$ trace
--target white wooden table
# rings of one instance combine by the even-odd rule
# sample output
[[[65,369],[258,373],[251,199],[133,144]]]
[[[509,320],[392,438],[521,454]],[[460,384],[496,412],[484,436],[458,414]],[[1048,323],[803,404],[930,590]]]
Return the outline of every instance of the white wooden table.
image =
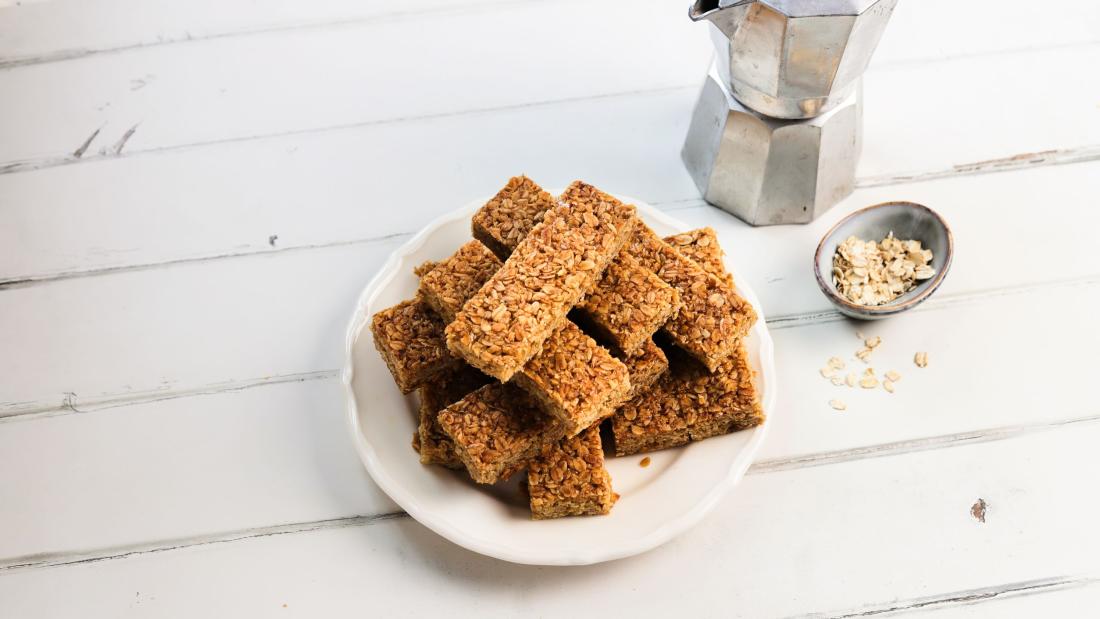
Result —
[[[906,611],[941,616],[1094,616],[1100,603],[1100,407],[1096,395],[1100,342],[1100,5],[1082,0],[902,0],[866,77],[865,147],[857,192],[811,226],[753,229],[702,202],[677,156],[711,50],[703,28],[686,19],[686,0],[419,0],[285,0],[1,0],[0,7],[0,616],[6,617],[455,615],[499,616],[690,615],[707,616],[870,615]],[[522,172],[551,187],[579,178],[650,201],[691,224],[714,226],[761,299],[776,341],[782,392],[765,452],[741,485],[698,528],[640,557],[584,568],[534,568],[501,563],[455,547],[404,516],[365,474],[346,435],[338,377],[343,330],[357,293],[390,252],[426,222]],[[904,373],[896,394],[844,391],[847,413],[827,407],[839,391],[816,374],[827,357],[855,352],[857,325],[839,320],[812,282],[811,253],[824,229],[858,206],[904,198],[932,205],[953,224],[958,250],[954,268],[938,296],[914,313],[862,328],[885,339],[874,364]],[[916,350],[929,351],[928,369],[911,365]],[[984,523],[971,513],[980,498],[987,506]]]

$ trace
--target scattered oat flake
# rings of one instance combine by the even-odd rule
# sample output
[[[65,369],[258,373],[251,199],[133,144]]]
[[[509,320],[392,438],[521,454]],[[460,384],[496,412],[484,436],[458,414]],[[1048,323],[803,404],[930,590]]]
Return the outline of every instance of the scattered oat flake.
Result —
[[[827,379],[831,379],[835,374],[836,370],[832,368],[828,367],[824,367],[819,370],[822,377]]]
[[[917,352],[914,356],[914,362],[917,367],[923,368],[927,367],[928,363],[928,352]]]
[[[829,405],[835,410],[839,411],[843,411],[847,408],[845,403],[839,400],[834,399],[829,401]]]
[[[847,386],[851,387],[855,387],[857,383],[857,376],[855,372],[850,372],[845,380]]]
[[[897,382],[901,379],[901,375],[897,371],[891,370],[885,373],[885,377],[889,380],[893,382]]]
[[[640,466],[644,468],[649,466],[651,462],[651,458],[647,456],[646,455],[639,463]]]
[[[838,357],[834,356],[828,360],[828,367],[835,369],[845,369],[845,362]]]
[[[845,384],[845,380],[838,376],[835,376],[831,378],[831,381],[834,386],[841,386]]]
[[[855,355],[858,359],[866,363],[867,359],[870,355],[873,350],[865,347],[857,351]]]
[[[857,331],[856,336],[859,340],[863,341],[867,339],[866,338],[862,331]]]
[[[879,382],[878,379],[873,376],[866,376],[861,379],[859,383],[862,388],[867,389],[872,389],[878,386]]]
[[[873,338],[864,341],[866,347],[872,350],[876,348],[881,344],[882,340],[880,336],[876,336]]]
[[[882,384],[885,390],[890,393],[894,393],[895,391],[894,385],[893,381],[889,380],[885,380]]]

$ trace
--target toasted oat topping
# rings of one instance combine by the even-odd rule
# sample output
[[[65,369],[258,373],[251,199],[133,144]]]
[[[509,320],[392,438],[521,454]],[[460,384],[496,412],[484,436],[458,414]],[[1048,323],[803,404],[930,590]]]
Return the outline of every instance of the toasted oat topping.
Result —
[[[430,260],[428,260],[416,266],[413,271],[417,277],[422,277],[438,266],[439,262]]]
[[[578,306],[585,323],[625,353],[632,354],[645,344],[657,330],[679,311],[681,303],[678,291],[625,252],[621,252],[606,270],[595,291]]]
[[[630,378],[631,390],[628,398],[633,398],[649,389],[669,367],[669,362],[663,350],[650,339],[635,354],[627,356],[618,355],[628,369]]]
[[[931,251],[923,248],[919,241],[895,239],[892,232],[880,242],[862,240],[852,235],[839,245],[833,258],[832,276],[838,292],[850,302],[866,306],[875,306],[888,303],[912,289],[921,281],[932,278],[936,271],[930,266],[933,256]]]
[[[441,262],[421,279],[418,294],[448,323],[452,321],[463,306],[503,264],[481,241],[471,240],[463,245],[455,254]]]
[[[676,235],[665,237],[665,241],[678,250],[686,257],[696,262],[707,272],[723,280],[732,287],[734,283],[732,275],[727,271],[724,261],[724,253],[718,241],[716,233],[711,227],[704,227]]]
[[[409,393],[438,373],[456,365],[457,361],[447,350],[443,337],[444,327],[442,321],[425,305],[419,301],[409,300],[376,313],[372,318],[371,327],[374,343],[402,392]]]
[[[546,411],[558,418],[565,424],[568,434],[573,435],[609,415],[627,396],[631,388],[627,367],[572,323],[567,320],[563,326],[548,339],[541,353],[533,358],[515,377],[515,383],[538,400]]]
[[[510,385],[491,383],[480,388],[439,412],[438,419],[440,426],[453,441],[455,450],[466,466],[472,478],[479,483],[495,483],[501,480],[503,474],[527,462],[545,442],[561,438],[560,424],[540,411],[523,392]]]
[[[690,353],[713,371],[735,348],[756,321],[756,311],[730,285],[705,271],[697,264],[657,237],[645,224],[637,226],[627,249],[638,261],[674,287],[680,294],[682,306],[678,314],[663,327],[676,345]]]
[[[829,401],[829,405],[835,410],[840,411],[845,411],[847,408],[846,404],[842,401],[835,399]]]
[[[673,446],[758,425],[764,421],[764,415],[755,386],[745,347],[740,344],[733,353],[720,363],[716,371],[711,372],[696,361],[681,354],[675,359],[670,360],[671,368],[652,388],[623,405],[611,419],[617,455],[625,455]]]
[[[524,175],[513,178],[472,217],[472,230],[474,237],[481,241],[502,259],[506,258],[519,243],[542,219],[546,211],[558,204],[554,197]]]
[[[463,468],[463,463],[454,451],[453,442],[443,431],[438,421],[438,413],[488,382],[489,378],[467,365],[443,373],[418,389],[419,405],[419,426],[415,440],[422,464],[436,464],[452,468]]]
[[[568,516],[607,514],[614,503],[610,477],[604,467],[604,458],[598,428],[591,428],[574,437],[544,447],[539,456],[532,461],[528,468],[528,489],[533,519],[541,519]]]
[[[546,213],[542,221],[519,244],[504,264],[464,306],[446,330],[448,348],[472,365],[503,381],[508,380],[539,351],[544,341],[564,320],[569,309],[591,290],[608,264],[619,252],[635,224],[634,207],[620,204],[575,201],[568,206],[555,207]]]
[[[927,367],[928,363],[928,352],[917,352],[914,357],[914,363],[918,368],[923,368]]]

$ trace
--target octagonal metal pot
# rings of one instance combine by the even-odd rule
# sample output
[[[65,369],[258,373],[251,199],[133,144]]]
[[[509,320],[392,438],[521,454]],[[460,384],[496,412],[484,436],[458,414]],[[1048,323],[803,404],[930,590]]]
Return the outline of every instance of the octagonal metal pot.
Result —
[[[716,69],[712,66],[695,107],[682,155],[685,165],[706,200],[752,225],[808,223],[851,193],[854,187],[856,169],[862,146],[862,92],[858,82],[847,98],[835,104],[831,110],[815,118],[802,120],[777,120],[745,107],[725,89]]]

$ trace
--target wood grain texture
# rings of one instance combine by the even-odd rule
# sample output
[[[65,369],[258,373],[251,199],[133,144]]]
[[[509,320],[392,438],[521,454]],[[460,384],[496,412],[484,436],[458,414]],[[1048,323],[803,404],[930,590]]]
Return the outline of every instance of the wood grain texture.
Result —
[[[391,616],[415,616],[444,606],[483,616],[551,615],[606,616],[606,608],[595,601],[578,608],[576,600],[623,599],[676,582],[685,557],[707,557],[708,569],[700,569],[673,595],[648,596],[645,609],[653,614],[682,612],[687,602],[696,613],[754,617],[862,609],[880,600],[880,607],[1002,585],[1061,577],[1046,571],[1055,566],[1067,573],[1086,573],[1096,565],[1097,539],[1085,534],[1100,515],[1100,503],[1093,494],[1080,492],[1081,482],[1098,482],[1095,442],[1100,436],[1100,426],[1038,434],[1000,442],[751,477],[698,527],[668,545],[633,559],[580,568],[542,568],[501,563],[457,548],[406,518],[171,550],[52,569],[14,570],[0,577],[0,593],[20,617],[139,612],[169,616],[275,614],[283,607],[309,615],[329,615],[352,606]],[[991,506],[986,524],[974,521],[968,509],[979,496]]]

